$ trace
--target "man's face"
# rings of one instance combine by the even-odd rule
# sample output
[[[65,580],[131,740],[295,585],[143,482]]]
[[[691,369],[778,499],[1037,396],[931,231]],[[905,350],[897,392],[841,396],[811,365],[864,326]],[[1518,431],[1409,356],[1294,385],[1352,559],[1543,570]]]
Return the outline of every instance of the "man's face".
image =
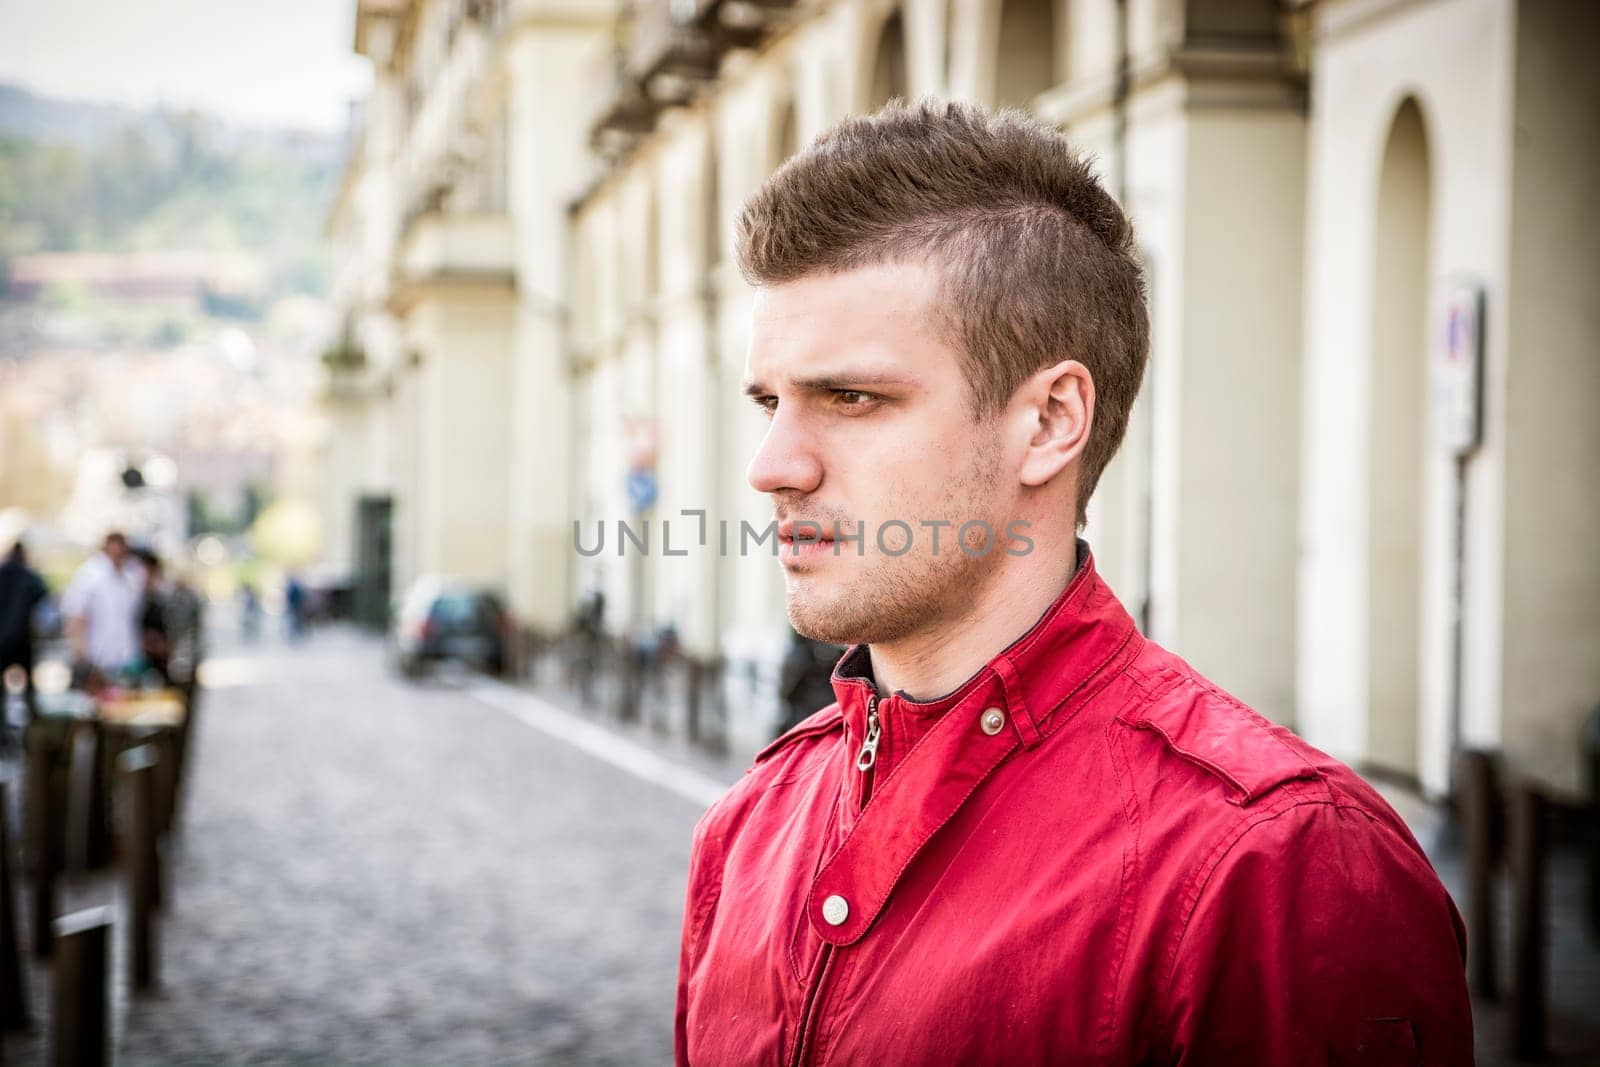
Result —
[[[129,555],[129,551],[126,542],[119,537],[110,537],[104,541],[103,550],[112,563],[120,569]]]
[[[938,626],[962,614],[1004,556],[1004,533],[1019,486],[1007,477],[995,419],[974,419],[968,382],[957,351],[940,337],[934,316],[939,278],[931,266],[886,264],[764,287],[756,293],[745,388],[769,414],[770,427],[747,472],[752,487],[773,497],[790,620],[800,634],[834,643],[889,643]],[[957,531],[970,520],[982,520],[996,536],[986,542],[982,526],[969,529],[969,553],[957,545]],[[805,519],[820,525],[823,544],[796,545],[816,532],[791,525]],[[923,522],[948,521],[936,530]],[[837,519],[841,542],[832,543]]]

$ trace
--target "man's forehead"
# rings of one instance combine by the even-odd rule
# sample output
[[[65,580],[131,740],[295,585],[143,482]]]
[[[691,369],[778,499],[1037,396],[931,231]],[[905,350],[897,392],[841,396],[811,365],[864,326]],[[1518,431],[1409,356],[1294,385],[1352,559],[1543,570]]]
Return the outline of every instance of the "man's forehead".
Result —
[[[746,381],[851,375],[915,380],[939,369],[942,342],[933,325],[927,271],[911,266],[882,265],[811,277],[757,288],[752,309],[752,329],[746,364]]]

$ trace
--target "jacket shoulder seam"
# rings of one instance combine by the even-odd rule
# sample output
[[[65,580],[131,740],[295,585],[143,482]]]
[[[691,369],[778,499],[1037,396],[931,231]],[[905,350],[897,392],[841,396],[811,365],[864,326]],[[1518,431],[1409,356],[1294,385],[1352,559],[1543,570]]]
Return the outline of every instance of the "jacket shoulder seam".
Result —
[[[1286,814],[1305,807],[1320,806],[1337,808],[1341,806],[1331,797],[1305,796],[1292,789],[1266,809],[1247,809],[1247,814],[1221,837],[1190,877],[1180,898],[1180,921],[1165,955],[1159,984],[1162,1005],[1170,1005],[1172,998],[1172,983],[1175,977],[1177,960],[1199,904],[1215,874],[1229,855],[1253,830]],[[1162,1014],[1160,1023],[1164,1039],[1170,1039],[1170,1020]]]
[[[1249,787],[1228,766],[1182,747],[1157,718],[1139,714],[1133,719],[1125,718],[1126,707],[1115,718],[1118,723],[1130,730],[1146,729],[1159,735],[1174,754],[1206,771],[1240,794],[1240,800],[1228,799],[1242,808],[1260,801],[1263,797],[1293,781],[1320,780],[1326,777],[1304,755],[1271,729],[1258,713],[1230,694],[1191,671],[1182,671],[1163,666],[1153,680],[1129,671],[1130,682],[1143,693],[1142,707],[1151,707],[1161,698],[1188,683],[1199,691],[1220,701],[1241,714],[1240,725],[1247,727],[1254,737],[1270,740],[1296,765],[1296,771],[1268,784]]]

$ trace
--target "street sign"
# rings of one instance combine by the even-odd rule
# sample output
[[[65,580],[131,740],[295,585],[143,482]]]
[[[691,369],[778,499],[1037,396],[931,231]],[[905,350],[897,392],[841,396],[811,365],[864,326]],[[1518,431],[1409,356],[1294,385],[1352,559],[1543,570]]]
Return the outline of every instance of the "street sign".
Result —
[[[1471,453],[1482,441],[1482,388],[1484,292],[1482,286],[1471,282],[1457,282],[1450,288],[1443,306],[1443,333],[1435,350],[1433,394],[1435,428],[1440,445],[1452,455],[1459,457]]]
[[[630,505],[635,514],[640,514],[648,510],[656,501],[658,492],[656,477],[653,471],[643,470],[635,470],[628,473],[626,480],[626,490]]]

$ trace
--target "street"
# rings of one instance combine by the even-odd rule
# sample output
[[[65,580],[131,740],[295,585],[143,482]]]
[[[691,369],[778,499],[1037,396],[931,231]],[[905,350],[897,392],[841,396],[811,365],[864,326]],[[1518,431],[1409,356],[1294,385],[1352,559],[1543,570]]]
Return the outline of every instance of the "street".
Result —
[[[657,1064],[669,1062],[679,929],[690,833],[704,805],[688,798],[717,784],[690,776],[675,789],[651,782],[650,756],[637,754],[631,774],[556,737],[564,718],[550,707],[542,730],[512,712],[538,703],[524,692],[460,676],[407,684],[386,668],[377,642],[336,630],[290,648],[273,642],[229,649],[209,662],[191,787],[171,863],[172,900],[163,929],[163,992],[126,1013],[119,1053],[122,1063],[244,1062]],[[594,726],[567,723],[593,747]]]
[[[256,644],[224,643],[206,663],[192,769],[177,832],[169,841],[168,899],[160,934],[161,992],[134,1000],[125,993],[122,931],[112,946],[115,1062],[144,1065],[235,1063],[649,1065],[670,1063],[679,931],[690,834],[699,814],[743,768],[696,754],[647,722],[623,728],[604,713],[576,714],[566,696],[447,669],[417,683],[388,668],[379,641],[336,627],[289,646],[273,635]],[[1582,874],[1577,855],[1565,848],[1552,856],[1551,1063],[1581,1063],[1600,1039],[1584,993],[1600,981],[1600,962],[1579,925]],[[1385,790],[1426,847],[1457,901],[1465,899],[1459,837],[1439,810],[1401,791]],[[1510,1063],[1507,1005],[1476,1001],[1478,1063]],[[108,902],[119,909],[115,872],[66,886],[62,912]],[[7,1039],[7,1059],[45,1063],[44,1027]],[[49,1012],[50,971],[31,964],[34,1008],[41,1021]],[[1510,948],[1509,898],[1500,907],[1502,954]]]

